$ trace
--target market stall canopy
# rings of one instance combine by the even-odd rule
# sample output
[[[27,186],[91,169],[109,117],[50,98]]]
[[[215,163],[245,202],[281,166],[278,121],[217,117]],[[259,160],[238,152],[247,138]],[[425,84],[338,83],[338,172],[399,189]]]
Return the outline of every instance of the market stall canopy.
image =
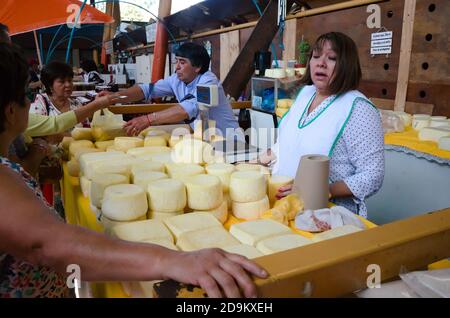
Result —
[[[54,26],[64,24],[68,22],[75,22],[75,18],[79,11],[76,6],[81,7],[83,2],[76,0],[41,0],[37,1],[33,0],[2,0],[2,5],[0,8],[0,22],[8,26],[11,35],[23,33]],[[78,23],[85,24],[110,23],[114,21],[112,17],[102,12],[87,4],[86,4],[80,16]]]

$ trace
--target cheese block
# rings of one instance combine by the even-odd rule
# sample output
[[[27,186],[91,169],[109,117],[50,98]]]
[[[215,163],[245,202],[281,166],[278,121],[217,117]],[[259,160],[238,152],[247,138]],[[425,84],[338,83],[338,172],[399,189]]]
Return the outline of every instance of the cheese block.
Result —
[[[134,220],[146,214],[148,209],[147,198],[145,193],[139,186],[131,184],[120,184],[110,186],[105,189],[101,206],[102,212],[105,216],[113,220],[120,221],[127,221]]]
[[[312,242],[317,242],[342,236],[360,231],[362,231],[362,229],[352,225],[345,225],[343,226],[334,228],[330,230],[317,234],[312,237]]]
[[[430,128],[432,127],[427,127],[420,130],[418,135],[420,140],[438,142],[441,137],[445,137],[450,136],[450,127],[440,127]]]
[[[165,153],[161,153],[149,154],[145,156],[140,156],[141,159],[150,160],[152,161],[166,164],[167,163],[173,163],[173,156],[172,152],[163,152]]]
[[[450,122],[446,119],[432,119],[430,122],[429,128],[430,127],[450,127]]]
[[[63,149],[68,150],[71,142],[75,140],[74,139],[73,137],[64,136],[60,144]]]
[[[192,211],[195,212],[206,212],[211,214],[215,217],[223,224],[227,221],[228,217],[227,201],[223,201],[221,205],[217,208],[212,210],[202,211]]]
[[[149,219],[153,219],[163,221],[168,218],[169,218],[184,214],[184,211],[170,212],[163,212],[153,211],[149,211],[147,215],[148,220]]]
[[[119,151],[114,147],[116,146],[112,145],[111,146],[107,146],[106,151],[107,152],[115,152]]]
[[[137,241],[135,242],[153,240],[157,239],[160,240],[162,239],[167,240],[173,243],[173,238],[170,232],[165,225],[161,221],[155,220],[146,220],[142,221],[131,222],[126,224],[120,225],[113,227],[112,232],[115,237],[125,240],[130,241]]]
[[[412,128],[417,131],[418,131],[429,126],[430,122],[430,119],[427,117],[413,117],[412,124]]]
[[[193,251],[206,248],[223,248],[229,246],[238,245],[239,243],[230,233],[220,226],[221,227],[212,227],[195,231],[187,232],[182,234],[177,240],[176,244],[181,250],[186,251]]]
[[[110,140],[106,141],[96,141],[95,143],[95,147],[101,150],[106,151],[109,146],[113,146],[114,144],[114,140]]]
[[[223,200],[223,193],[221,181],[218,177],[210,175],[197,175],[185,179],[185,183],[187,191],[188,206],[192,209],[197,210],[210,210],[218,208],[222,204]]]
[[[161,246],[172,250],[178,250],[178,249],[173,242],[173,238],[172,240],[165,238],[159,238],[155,239],[146,239],[138,242],[144,243],[153,244]]]
[[[263,220],[258,220],[248,221],[236,224],[233,224],[230,228],[230,233],[242,243],[255,246],[260,241],[271,237],[283,235],[288,234],[292,234],[291,229],[285,225],[284,225],[272,220],[265,219]]]
[[[222,249],[225,251],[231,253],[237,254],[248,258],[249,259],[253,259],[258,257],[265,256],[259,250],[254,247],[250,245],[244,244],[238,244],[240,245],[227,246]]]
[[[167,141],[164,136],[146,136],[144,140],[144,146],[167,146]]]
[[[132,148],[140,147],[144,147],[144,143],[143,139],[136,137],[116,137],[114,140],[114,148],[119,151],[123,151],[125,152]]]
[[[313,243],[311,240],[301,236],[297,234],[285,234],[287,235],[282,235],[268,238],[260,241],[256,244],[256,248],[265,255],[268,255],[283,251],[299,247]]]
[[[266,181],[265,176],[258,171],[237,171],[232,174],[230,180],[230,194],[232,201],[241,202],[241,203],[258,201],[262,199],[266,196],[267,189],[266,188]]]
[[[138,171],[137,173],[132,176],[133,182],[133,184],[135,184],[139,186],[145,191],[147,191],[149,183],[154,181],[163,179],[167,179],[168,177],[165,173],[154,171]]]
[[[226,163],[213,163],[215,164],[210,164],[206,166],[206,170],[207,174],[214,175],[220,178],[224,192],[228,192],[229,190],[229,186],[231,174],[235,171],[235,169],[234,165]]]
[[[126,132],[123,130],[123,126],[126,122],[120,122],[116,123],[112,123],[114,124],[107,127],[92,127],[92,134],[95,140],[98,141],[104,141],[113,140],[117,137],[124,136],[126,136]]]
[[[113,227],[130,223],[138,221],[146,220],[146,215],[142,216],[135,220],[129,221],[115,221],[110,219],[103,215],[100,215],[100,223],[103,226],[105,233],[111,235],[112,233],[112,231],[111,231]]]
[[[91,180],[87,179],[87,178],[83,176],[81,177],[80,178],[80,185],[82,193],[84,197],[89,197],[91,184]]]
[[[177,239],[184,233],[190,232],[213,227],[222,227],[222,225],[214,216],[209,213],[205,212],[193,212],[177,216],[164,220],[165,225],[168,227],[171,232]]]
[[[126,176],[128,181],[130,178],[130,170],[131,162],[128,162],[123,159],[112,159],[109,161],[98,162],[92,164],[91,167],[86,174],[86,177],[91,178],[96,174],[120,174]]]
[[[450,137],[441,137],[438,142],[438,145],[439,149],[443,150],[450,151]]]
[[[123,163],[127,163],[133,158],[126,155],[122,152],[101,152],[99,153],[92,153],[84,154],[80,156],[80,167],[81,173],[89,179],[91,179],[95,173],[95,169],[107,163],[118,162]]]
[[[165,168],[164,164],[156,162],[148,161],[141,161],[143,162],[138,162],[131,165],[131,174],[133,175],[141,171],[150,171],[165,172]]]
[[[270,205],[272,206],[275,201],[277,200],[276,196],[278,193],[278,189],[284,186],[293,184],[294,179],[292,177],[279,175],[274,175],[270,177],[269,176],[268,185],[268,194]]]
[[[118,174],[98,174],[93,176],[91,184],[89,197],[91,204],[101,209],[105,190],[109,186],[121,184],[127,184],[130,182],[126,176]]]
[[[91,141],[87,140],[74,140],[74,141],[70,143],[69,150],[69,154],[71,159],[72,157],[78,149],[85,148],[94,148],[94,144]]]
[[[162,153],[167,152],[171,152],[171,150],[169,147],[161,146],[146,146],[144,147],[134,148],[127,150],[127,154],[132,156],[137,157],[149,154]]]
[[[74,159],[71,160],[67,162],[67,167],[69,175],[73,177],[79,177],[80,173],[80,166],[78,161]]]
[[[147,190],[150,210],[155,211],[166,212],[170,212],[183,211],[187,201],[185,185],[181,181],[172,179],[162,179],[149,183]]]
[[[93,140],[92,132],[91,128],[77,127],[75,127],[71,132],[71,136],[72,136],[74,140]]]
[[[166,141],[167,142],[170,140],[171,134],[165,131],[160,129],[156,129],[152,127],[149,128],[151,129],[146,129],[145,133],[141,132],[141,134],[145,137],[150,137],[159,136],[163,137]]]
[[[165,166],[168,174],[170,178],[176,179],[180,180],[184,178],[184,177],[197,175],[202,174],[204,174],[204,168],[196,164],[184,164],[170,163],[166,163]]]
[[[200,164],[214,162],[214,151],[213,147],[209,144],[197,139],[191,138],[183,138],[183,140],[178,143],[173,147],[174,155],[174,162],[179,163],[195,163]]]
[[[266,195],[264,198],[260,200],[253,202],[240,202],[232,201],[232,212],[234,216],[240,219],[247,220],[254,220],[260,218],[262,214],[270,209],[269,199]]]
[[[80,148],[75,150],[72,156],[75,160],[79,160],[80,156],[86,153],[96,153],[103,152],[102,150],[95,148]]]

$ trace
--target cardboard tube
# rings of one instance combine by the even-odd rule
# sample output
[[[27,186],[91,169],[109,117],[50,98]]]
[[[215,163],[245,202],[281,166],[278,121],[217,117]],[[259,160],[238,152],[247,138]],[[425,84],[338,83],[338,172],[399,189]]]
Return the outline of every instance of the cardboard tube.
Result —
[[[329,184],[329,157],[321,155],[316,155],[312,154],[310,155],[306,155],[301,158],[295,181],[294,182],[293,191],[303,199],[304,203],[304,209],[306,210],[310,209],[315,210],[329,207],[328,206]]]

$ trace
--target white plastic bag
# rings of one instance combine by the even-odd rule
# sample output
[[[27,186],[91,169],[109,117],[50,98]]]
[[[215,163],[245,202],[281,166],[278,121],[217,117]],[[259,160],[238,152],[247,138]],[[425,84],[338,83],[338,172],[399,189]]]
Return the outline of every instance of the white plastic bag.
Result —
[[[98,111],[94,113],[91,125],[92,130],[92,134],[96,141],[105,141],[114,139],[116,137],[123,136],[127,135],[123,129],[124,124],[127,123],[123,120],[123,116],[119,114],[119,115],[113,113],[107,109],[103,109]],[[103,115],[101,114],[103,110]]]

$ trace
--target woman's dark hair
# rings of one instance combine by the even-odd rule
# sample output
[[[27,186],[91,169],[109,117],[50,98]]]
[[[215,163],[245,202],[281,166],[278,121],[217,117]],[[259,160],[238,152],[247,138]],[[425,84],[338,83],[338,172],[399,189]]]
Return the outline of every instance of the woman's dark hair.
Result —
[[[208,71],[210,62],[210,57],[208,53],[204,47],[198,44],[190,42],[188,42],[181,45],[175,52],[175,56],[183,57],[189,59],[193,67],[201,67],[200,74],[202,74]]]
[[[5,24],[0,23],[0,43],[10,43],[9,29],[8,26],[4,25]]]
[[[81,62],[80,66],[84,71],[88,73],[92,71],[97,71],[97,67],[96,63],[92,60],[85,60]]]
[[[312,48],[310,54],[309,59],[310,61],[314,53],[321,52],[324,46],[325,42],[329,41],[332,49],[336,54],[336,65],[334,71],[334,77],[330,85],[329,90],[332,95],[344,93],[358,88],[362,75],[356,44],[351,38],[344,34],[339,32],[331,32],[319,36]],[[306,71],[301,81],[304,84],[309,85],[313,84],[310,72],[310,63],[308,63]]]
[[[55,61],[48,64],[42,69],[41,74],[41,80],[44,85],[46,89],[47,94],[51,95],[51,89],[55,80],[57,79],[61,79],[63,80],[69,78],[73,78],[74,74],[71,66],[65,63]]]
[[[15,103],[24,108],[26,104],[26,89],[28,85],[29,72],[28,71],[28,64],[20,49],[17,47],[8,43],[0,43],[0,124],[0,132],[4,132],[5,114],[5,110],[8,105]]]

